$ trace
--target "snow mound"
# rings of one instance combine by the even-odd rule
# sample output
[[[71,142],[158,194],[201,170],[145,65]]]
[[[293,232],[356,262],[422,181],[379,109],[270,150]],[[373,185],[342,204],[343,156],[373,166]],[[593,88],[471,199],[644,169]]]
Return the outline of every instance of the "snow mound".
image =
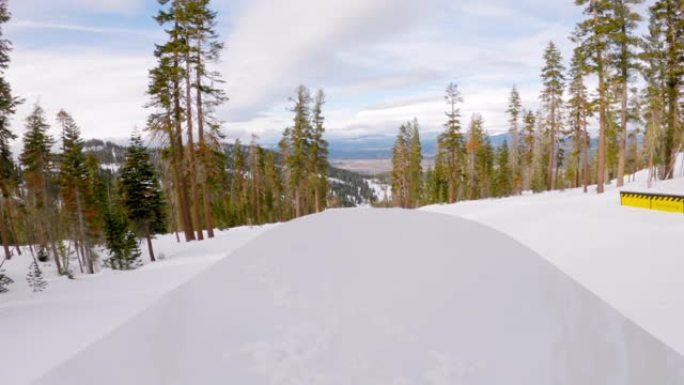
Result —
[[[432,213],[398,210],[356,210],[333,210],[276,227],[169,294],[144,312],[40,379],[37,384],[278,384],[539,384],[684,384],[684,359],[526,247],[499,232],[469,220]]]

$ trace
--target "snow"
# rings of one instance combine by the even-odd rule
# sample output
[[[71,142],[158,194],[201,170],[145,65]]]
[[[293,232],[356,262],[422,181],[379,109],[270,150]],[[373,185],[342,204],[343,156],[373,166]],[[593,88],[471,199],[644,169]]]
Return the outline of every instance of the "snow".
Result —
[[[373,192],[378,201],[382,202],[385,201],[391,201],[392,197],[391,192],[391,186],[385,183],[384,183],[377,179],[366,179],[366,182]]]
[[[275,227],[212,266],[43,376],[35,384],[228,384],[415,384],[438,385],[466,383],[487,384],[679,384],[684,383],[684,359],[526,247],[500,232],[465,219],[418,211],[353,209],[329,211]]]
[[[163,236],[154,243],[162,260],[131,272],[102,271],[94,276],[77,276],[76,281],[54,276],[54,267],[42,265],[50,280],[46,292],[32,294],[25,280],[30,256],[16,257],[3,266],[16,282],[0,298],[0,384],[242,384],[483,384],[487,383],[538,384],[684,384],[684,291],[682,243],[684,215],[621,207],[618,189],[609,185],[605,194],[584,193],[579,189],[427,207],[417,211],[361,209],[330,211],[276,226],[246,227],[218,233],[216,240],[177,244],[173,236]],[[645,171],[621,190],[684,193],[680,156],[676,179],[647,188]]]
[[[682,244],[684,233],[684,215],[621,206],[619,194],[613,183],[602,196],[591,191],[586,195],[579,189],[500,199],[494,199],[426,207],[422,210],[459,216],[490,226],[511,236],[533,250],[616,308],[630,319],[684,355],[684,306],[684,255]],[[651,189],[647,188],[647,173],[643,171],[636,174],[636,181],[626,184],[621,191],[648,191],[684,195],[684,178],[657,182]],[[681,175],[681,167],[674,175]],[[681,155],[677,164],[681,165]]]
[[[0,296],[0,384],[17,385],[27,384],[105,335],[199,273],[272,226],[238,228],[216,233],[215,239],[200,243],[178,244],[172,234],[155,241],[156,254],[166,259],[129,272],[119,272],[106,269],[93,276],[80,276],[73,280],[56,276],[54,267],[42,264],[42,269],[48,277],[48,288],[42,293],[32,293],[25,279],[31,259],[29,254],[18,256],[7,262],[4,267],[15,282],[9,287],[10,291]]]

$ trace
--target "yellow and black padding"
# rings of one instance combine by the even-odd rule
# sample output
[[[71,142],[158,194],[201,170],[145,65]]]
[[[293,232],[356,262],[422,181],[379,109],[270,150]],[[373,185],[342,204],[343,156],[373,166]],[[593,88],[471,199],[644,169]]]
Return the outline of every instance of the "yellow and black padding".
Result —
[[[684,196],[664,194],[631,192],[623,191],[621,194],[621,203],[623,206],[627,206],[655,210],[676,213],[684,213]]]

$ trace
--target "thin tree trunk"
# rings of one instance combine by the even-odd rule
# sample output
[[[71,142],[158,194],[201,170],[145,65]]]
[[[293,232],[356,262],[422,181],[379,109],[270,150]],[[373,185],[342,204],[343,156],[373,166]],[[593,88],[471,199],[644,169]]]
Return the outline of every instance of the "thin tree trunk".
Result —
[[[83,216],[83,212],[82,208],[80,192],[76,189],[76,205],[77,213],[78,229],[79,237],[81,241],[82,252],[87,268],[89,274],[94,274],[94,269],[93,258],[89,244],[86,237],[85,224]]]
[[[14,218],[14,213],[12,200],[8,198],[6,200],[8,217],[8,221],[9,229],[15,244],[15,248],[19,256],[23,255],[22,254],[20,243],[16,229]]]
[[[603,54],[602,49],[599,49],[597,53],[597,69],[599,93],[599,144],[598,155],[597,186],[597,193],[604,193],[605,176],[606,146],[606,111],[605,78],[603,60]],[[598,24],[598,18],[597,7],[594,7],[593,11],[594,23]],[[594,33],[598,34],[597,27],[596,25]],[[599,45],[603,42],[599,41]],[[600,35],[596,38],[599,39]]]
[[[3,247],[5,255],[5,259],[9,260],[13,257],[9,246],[9,241],[5,221],[5,213],[0,209],[0,236],[2,240]]]
[[[201,172],[202,197],[204,212],[204,220],[208,238],[212,238],[215,236],[213,226],[213,216],[211,208],[211,199],[208,184],[208,171],[210,167],[204,127],[204,115],[202,89],[202,41],[200,37],[198,40],[197,52],[198,51],[197,59],[196,78],[196,94],[197,116],[199,144],[201,160],[202,174]]]
[[[551,137],[549,145],[549,164],[547,172],[548,183],[547,190],[549,191],[553,190],[554,186],[554,181],[555,177],[554,170],[556,162],[556,110],[555,103],[551,101],[551,131],[548,135]]]
[[[148,250],[151,262],[155,262],[156,258],[153,249],[152,239],[151,232],[149,226],[149,224],[146,225],[145,233],[145,237],[147,242]]]
[[[624,178],[626,158],[627,132],[627,105],[628,93],[626,79],[624,81],[621,98],[621,119],[619,151],[617,178],[617,187],[622,187],[624,184]]]
[[[176,165],[175,170],[178,182],[179,196],[179,203],[182,214],[182,223],[186,241],[191,241],[195,240],[194,228],[192,218],[190,211],[187,181],[187,171],[184,158],[182,135],[182,119],[181,98],[180,81],[176,75],[173,80],[174,125],[175,130],[173,140],[175,141]],[[179,69],[179,64],[178,53],[174,53],[174,68]],[[178,27],[176,22],[176,28]]]
[[[187,50],[185,55],[186,69],[185,73],[186,91],[186,114],[187,136],[188,143],[187,147],[190,172],[189,175],[189,183],[191,184],[192,204],[193,222],[196,226],[197,240],[204,240],[202,228],[200,201],[197,186],[197,169],[195,159],[195,151],[193,133],[192,113],[191,80],[191,69],[190,56]]]

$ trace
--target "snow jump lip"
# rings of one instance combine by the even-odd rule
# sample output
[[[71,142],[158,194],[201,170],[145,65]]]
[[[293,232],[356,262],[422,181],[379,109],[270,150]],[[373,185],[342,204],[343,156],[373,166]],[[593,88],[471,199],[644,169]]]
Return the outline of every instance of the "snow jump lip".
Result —
[[[545,384],[684,384],[684,358],[632,322],[529,249],[504,234],[470,220],[434,213],[400,210],[353,209],[328,211],[275,227],[188,282],[133,319],[38,380],[37,384],[303,384]]]

